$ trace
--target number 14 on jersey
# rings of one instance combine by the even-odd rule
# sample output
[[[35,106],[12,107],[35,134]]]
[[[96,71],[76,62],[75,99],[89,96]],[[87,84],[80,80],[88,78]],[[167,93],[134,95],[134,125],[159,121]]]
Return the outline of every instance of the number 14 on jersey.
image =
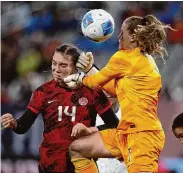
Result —
[[[64,110],[63,111],[63,106],[59,106],[58,109],[58,121],[62,121],[62,115],[63,113],[68,116],[71,116],[72,117],[71,120],[73,123],[75,120],[76,115],[75,117],[76,114],[76,106],[72,106],[72,108],[71,112],[68,112],[69,108],[69,106],[65,106]]]

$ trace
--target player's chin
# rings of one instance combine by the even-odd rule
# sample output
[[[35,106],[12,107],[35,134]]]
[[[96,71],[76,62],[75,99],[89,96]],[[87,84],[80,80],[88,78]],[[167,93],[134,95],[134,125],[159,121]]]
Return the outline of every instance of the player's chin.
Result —
[[[62,81],[63,81],[63,79],[57,76],[54,76],[55,81],[59,82]]]
[[[57,83],[61,85],[59,86],[67,87],[66,83],[62,80],[64,79],[57,78],[54,78]]]

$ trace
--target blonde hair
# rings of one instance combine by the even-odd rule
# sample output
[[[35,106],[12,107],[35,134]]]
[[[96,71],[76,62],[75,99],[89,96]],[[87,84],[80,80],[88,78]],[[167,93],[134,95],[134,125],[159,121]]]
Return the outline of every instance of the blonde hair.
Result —
[[[125,22],[127,24],[128,30],[130,33],[131,34],[135,34],[137,45],[142,49],[140,50],[144,53],[153,54],[157,54],[161,56],[163,59],[163,57],[166,53],[167,56],[168,54],[165,47],[164,48],[164,44],[166,40],[166,29],[170,29],[174,30],[168,25],[165,25],[153,15],[148,15],[144,17],[144,18],[136,16],[133,16],[126,19]]]

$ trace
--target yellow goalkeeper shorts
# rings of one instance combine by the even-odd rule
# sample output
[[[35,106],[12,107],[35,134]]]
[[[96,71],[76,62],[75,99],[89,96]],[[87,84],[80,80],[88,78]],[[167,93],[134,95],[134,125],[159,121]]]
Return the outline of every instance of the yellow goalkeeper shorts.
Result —
[[[165,136],[163,131],[146,131],[128,134],[122,134],[121,135],[120,130],[114,129],[107,129],[109,130],[100,131],[101,136],[104,143],[104,144],[111,154],[118,159],[123,157],[125,163],[128,170],[128,173],[140,172],[158,172],[158,160],[160,153],[162,150],[164,146],[165,140]]]

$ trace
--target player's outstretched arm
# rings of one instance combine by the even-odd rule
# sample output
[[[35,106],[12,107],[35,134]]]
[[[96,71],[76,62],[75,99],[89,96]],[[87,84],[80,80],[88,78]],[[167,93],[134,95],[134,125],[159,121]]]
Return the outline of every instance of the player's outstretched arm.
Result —
[[[113,80],[119,77],[123,77],[127,74],[128,74],[131,68],[131,62],[125,57],[124,59],[123,55],[124,56],[122,52],[119,51],[113,55],[105,67],[98,72],[92,75],[88,76],[84,76],[81,72],[74,74],[70,75],[63,80],[67,83],[71,82],[75,82],[78,85],[82,83],[86,86],[90,88],[102,87],[102,89],[106,90],[110,87],[108,87]],[[114,83],[113,81],[112,83]],[[109,94],[111,94],[110,92]]]
[[[19,134],[23,134],[27,132],[34,122],[37,117],[37,114],[33,112],[29,109],[27,109],[23,115],[18,119],[17,120],[12,116],[14,115],[8,114],[10,113],[4,114],[1,118],[1,122],[3,130],[5,128],[12,128],[15,133]]]
[[[95,66],[94,61],[93,54],[91,52],[87,52],[87,53],[82,52],[76,64],[77,68],[81,70],[82,72],[79,72],[68,77],[65,81],[69,87],[73,89],[77,89],[81,85],[82,81],[85,72],[86,76],[88,76],[96,74],[99,70],[97,66]],[[108,94],[114,97],[115,96],[116,96],[114,84],[114,80],[113,80],[109,82],[102,88],[108,93]],[[82,73],[83,71],[84,73]]]

